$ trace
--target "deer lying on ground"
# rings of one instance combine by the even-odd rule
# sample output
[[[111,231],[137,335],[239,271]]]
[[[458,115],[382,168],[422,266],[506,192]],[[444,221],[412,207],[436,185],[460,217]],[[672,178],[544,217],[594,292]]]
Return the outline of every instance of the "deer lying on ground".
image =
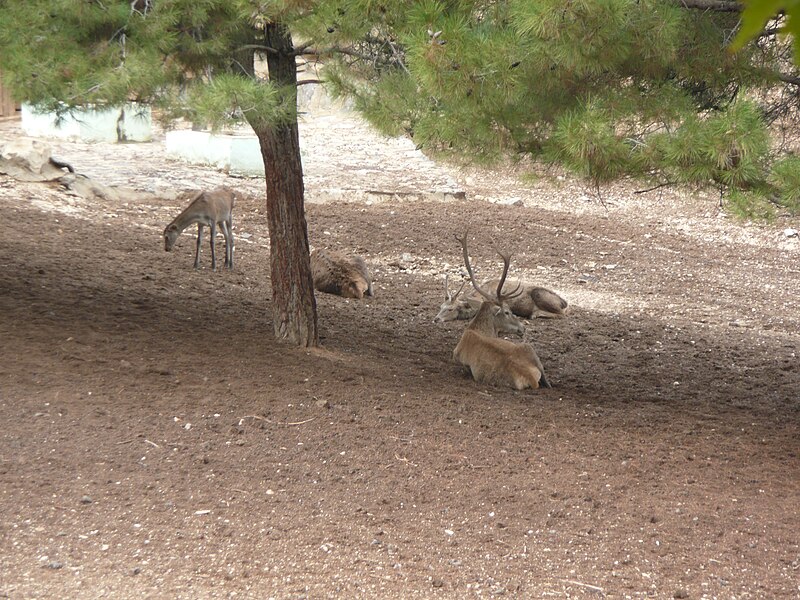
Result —
[[[508,385],[518,390],[528,388],[551,387],[545,376],[542,364],[532,345],[525,343],[516,343],[498,338],[497,318],[500,313],[514,317],[506,303],[520,293],[519,288],[509,293],[502,293],[510,263],[510,256],[499,253],[504,262],[504,269],[498,284],[496,294],[492,295],[484,290],[478,285],[471,268],[467,246],[467,236],[465,232],[463,238],[455,236],[462,246],[465,263],[473,288],[484,298],[478,311],[467,326],[453,354],[456,361],[468,367],[475,381],[493,384]]]
[[[509,300],[508,305],[510,309],[515,315],[526,318],[542,317],[547,318],[563,318],[568,312],[568,302],[555,293],[545,288],[513,280],[508,280],[503,288],[516,288],[520,290],[519,295]],[[454,295],[450,293],[448,286],[448,276],[445,274],[445,300],[441,305],[438,313],[434,319],[435,323],[457,320],[464,320],[471,319],[479,310],[482,300],[475,291],[458,300],[463,285]],[[495,287],[500,283],[498,279],[483,281],[483,287]]]
[[[451,294],[448,285],[448,275],[445,275],[445,302],[441,305],[440,310],[432,322],[437,323],[458,320],[468,320],[473,318],[481,307],[482,299],[457,299],[467,282],[464,282],[455,294]],[[509,308],[493,312],[494,328],[498,334],[523,334],[525,329],[521,320]],[[509,301],[513,303],[514,297]]]
[[[220,187],[213,190],[193,192],[189,194],[191,201],[188,207],[179,214],[164,230],[165,251],[171,251],[179,235],[189,226],[196,223],[198,228],[194,268],[199,270],[201,246],[204,226],[209,226],[211,231],[210,242],[212,262],[212,270],[216,270],[216,255],[215,248],[217,223],[220,225],[225,239],[225,267],[233,270],[233,254],[234,246],[232,230],[232,211],[235,201],[235,192],[227,187]]]
[[[365,295],[374,296],[373,287],[370,273],[364,260],[358,256],[351,256],[333,251],[315,249],[310,255],[312,276],[316,290],[326,293],[338,295],[347,298],[362,299]]]

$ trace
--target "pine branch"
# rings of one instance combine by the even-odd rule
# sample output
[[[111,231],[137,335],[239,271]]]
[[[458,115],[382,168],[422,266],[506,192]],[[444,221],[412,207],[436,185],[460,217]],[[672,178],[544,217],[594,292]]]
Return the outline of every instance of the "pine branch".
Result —
[[[694,9],[717,12],[740,12],[745,8],[742,4],[735,0],[673,0],[673,3],[678,5],[683,8]]]
[[[786,75],[779,72],[778,77],[779,80],[792,85],[800,86],[800,77],[792,75]]]
[[[334,54],[341,54],[367,61],[376,61],[376,56],[354,50],[349,48],[345,48],[337,46],[330,46],[332,47],[320,48],[307,48],[301,53],[304,55],[309,55],[317,57]],[[386,64],[392,64],[388,61],[377,61]]]
[[[672,182],[668,181],[647,189],[636,190],[632,193],[637,194],[641,194],[646,193],[665,187],[671,186],[677,184],[677,182]]]
[[[249,44],[238,47],[237,50],[247,50],[251,49],[256,50],[261,50],[268,53],[275,55],[279,54],[278,50],[269,46],[256,44]]]
[[[307,52],[308,49],[314,46],[314,42],[311,41],[296,47],[292,53],[295,56],[301,56],[308,53]]]

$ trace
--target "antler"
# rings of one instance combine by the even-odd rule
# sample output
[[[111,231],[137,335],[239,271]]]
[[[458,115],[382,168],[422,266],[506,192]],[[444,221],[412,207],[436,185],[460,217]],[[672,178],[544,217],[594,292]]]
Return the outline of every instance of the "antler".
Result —
[[[444,282],[446,301],[451,302],[455,301],[460,294],[464,287],[466,282],[462,282],[461,286],[455,294],[456,295],[451,295],[448,282],[449,274],[446,274],[445,277],[445,284]]]
[[[494,303],[498,303],[501,301],[496,297],[494,297],[479,286],[476,280],[470,264],[467,243],[467,230],[461,238],[458,234],[454,234],[455,239],[461,244],[466,268],[470,278],[470,280],[475,290],[488,301]],[[504,281],[508,266],[506,262],[506,268],[501,283],[501,285]]]
[[[503,294],[502,292],[510,265],[511,253],[503,254],[500,250],[496,248],[497,252],[503,260],[504,264],[503,272],[499,281],[496,294],[498,302],[502,303],[520,295],[522,292],[522,286],[518,283],[514,290],[507,294]]]

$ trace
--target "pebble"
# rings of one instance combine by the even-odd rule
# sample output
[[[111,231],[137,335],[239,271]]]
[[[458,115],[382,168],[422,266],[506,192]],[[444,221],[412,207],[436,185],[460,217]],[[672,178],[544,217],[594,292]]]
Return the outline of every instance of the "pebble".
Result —
[[[88,495],[84,495],[80,500],[81,504],[90,504],[94,501]]]

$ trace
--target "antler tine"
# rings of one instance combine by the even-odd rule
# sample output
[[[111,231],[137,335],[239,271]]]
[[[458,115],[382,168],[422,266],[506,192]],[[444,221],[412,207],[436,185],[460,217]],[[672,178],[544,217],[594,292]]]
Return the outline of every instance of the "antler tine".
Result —
[[[503,302],[520,295],[522,291],[521,284],[518,283],[514,290],[510,293],[504,294],[502,292],[507,276],[510,265],[510,261],[513,253],[504,253],[496,248],[497,252],[503,260],[504,266],[502,274],[496,292],[498,302]]]
[[[489,302],[497,303],[498,301],[479,286],[476,280],[470,264],[467,243],[467,232],[466,230],[462,238],[457,235],[459,234],[455,234],[455,238],[461,244],[466,268],[472,284],[475,290]]]
[[[455,301],[460,294],[464,287],[466,282],[462,281],[462,283],[458,290],[455,294],[451,294],[449,287],[448,279],[450,274],[445,274],[445,287],[446,301],[449,302]]]

